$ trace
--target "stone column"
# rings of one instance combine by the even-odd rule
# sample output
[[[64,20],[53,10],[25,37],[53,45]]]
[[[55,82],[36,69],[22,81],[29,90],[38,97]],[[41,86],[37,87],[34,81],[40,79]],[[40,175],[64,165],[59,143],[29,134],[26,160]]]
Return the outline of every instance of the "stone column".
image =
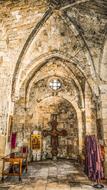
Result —
[[[102,85],[101,88],[101,94],[102,108],[102,114],[103,128],[103,134],[105,145],[105,161],[104,166],[106,179],[107,177],[107,85]]]
[[[92,135],[90,134],[95,134],[96,132],[96,112],[94,102],[92,100],[92,94],[90,90],[88,85],[86,83],[85,94],[85,110],[86,124],[86,135],[88,134]]]
[[[101,86],[100,84],[101,94],[102,108],[102,112],[103,128],[104,139],[105,145],[105,164],[104,162],[105,170],[105,175],[107,179],[107,35],[106,33],[105,39],[103,51],[102,58],[100,66],[100,70]]]

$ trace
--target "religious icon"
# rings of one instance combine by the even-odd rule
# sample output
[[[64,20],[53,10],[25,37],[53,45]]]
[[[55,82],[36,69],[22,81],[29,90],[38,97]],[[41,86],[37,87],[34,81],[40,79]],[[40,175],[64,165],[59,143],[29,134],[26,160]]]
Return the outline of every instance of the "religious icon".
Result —
[[[31,146],[32,150],[36,150],[41,148],[41,135],[36,134],[32,134],[31,137]]]

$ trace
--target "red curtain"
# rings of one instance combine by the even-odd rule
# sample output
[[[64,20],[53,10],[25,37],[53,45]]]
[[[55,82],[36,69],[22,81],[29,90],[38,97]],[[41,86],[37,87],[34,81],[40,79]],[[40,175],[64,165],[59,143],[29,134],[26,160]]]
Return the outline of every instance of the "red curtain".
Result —
[[[16,137],[17,133],[15,131],[13,134],[12,132],[11,139],[11,149],[15,149],[16,145]]]

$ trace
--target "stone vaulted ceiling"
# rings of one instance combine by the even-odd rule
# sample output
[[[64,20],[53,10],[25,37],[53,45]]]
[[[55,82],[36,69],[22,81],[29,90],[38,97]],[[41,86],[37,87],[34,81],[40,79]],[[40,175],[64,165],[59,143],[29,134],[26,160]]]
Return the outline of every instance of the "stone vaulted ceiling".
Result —
[[[71,7],[75,7],[82,11],[88,13],[86,14],[91,14],[92,12],[96,12],[95,13],[100,15],[103,18],[107,18],[107,0],[38,0],[40,1],[36,0],[34,1],[34,5],[38,6],[45,5],[50,6],[50,5],[57,8],[64,9],[64,10],[69,8]],[[21,0],[14,0],[8,1],[4,0],[0,0],[0,4],[7,3],[7,7],[8,5],[9,7],[12,2],[15,6],[16,4],[17,6],[18,2],[21,2]],[[28,0],[24,0],[25,4],[26,3],[30,2]]]
[[[93,70],[95,70],[95,75],[100,78],[101,77],[97,76],[100,69],[100,59],[104,43],[105,36],[106,32],[106,24],[107,20],[105,19],[106,17],[107,2],[105,1],[93,0],[95,1],[89,0],[56,0],[38,1],[36,0],[31,2],[27,0],[20,1],[18,0],[17,1],[13,0],[14,1],[8,1],[8,3],[4,2],[6,1],[1,1],[1,4],[6,8],[9,8],[9,11],[11,11],[11,6],[13,6],[13,10],[15,9],[14,8],[18,7],[18,3],[25,4],[31,8],[32,10],[32,6],[36,9],[43,7],[44,7],[42,11],[43,12],[43,16],[40,21],[39,19],[37,24],[33,23],[33,27],[29,36],[28,36],[24,46],[21,47],[22,50],[17,61],[16,67],[13,79],[13,83],[14,85],[15,76],[18,72],[19,66],[20,65],[25,54],[29,48],[30,45],[33,40],[37,34],[45,24],[50,18],[53,13],[54,16],[53,11],[57,16],[57,12],[58,12],[60,20],[63,19],[65,23],[67,19],[68,23],[68,27],[74,27],[77,32],[77,35],[75,32],[75,36],[80,36],[81,40],[83,41],[83,45],[82,46],[84,50],[89,52],[92,64]],[[3,14],[6,18],[6,9],[4,9],[4,14]],[[11,26],[7,25],[6,26],[8,32],[8,28],[9,26],[11,30]],[[61,34],[62,36],[64,35],[63,30]],[[78,51],[75,56],[78,57]],[[19,6],[20,12],[21,10]],[[72,29],[70,30],[70,34]],[[13,30],[10,31],[13,32]],[[75,46],[77,45],[76,43]]]
[[[36,37],[39,32],[43,30],[43,27],[45,27],[47,22],[55,17],[58,20],[57,26],[57,29],[60,28],[61,24],[58,24],[63,21],[64,23],[64,27],[62,27],[62,31],[67,25],[70,35],[72,31],[75,36],[71,39],[78,38],[81,43],[79,51],[76,51],[75,57],[79,60],[83,52],[84,55],[88,53],[89,57],[88,61],[89,65],[91,59],[93,73],[91,72],[92,75],[97,75],[96,79],[100,79],[100,67],[101,57],[103,49],[106,32],[107,14],[107,0],[39,0],[41,1],[35,0],[31,1],[27,0],[14,0],[6,1],[2,0],[0,3],[1,17],[2,23],[7,45],[9,47],[12,49],[14,45],[14,40],[20,39],[20,47],[15,49],[18,53],[15,62],[16,66],[13,78],[13,91],[14,91],[15,82],[14,81],[17,80],[19,71],[21,67],[22,61],[29,48],[34,38],[36,42]],[[25,39],[23,41],[19,31],[21,31],[21,35],[24,30],[22,26],[19,30],[20,24],[26,28],[27,24],[27,18],[29,22],[29,20],[30,13],[32,14],[31,18],[29,25],[29,32],[23,35]],[[64,35],[66,36],[64,38],[65,40],[67,35],[64,34],[64,31],[60,32],[61,39]],[[76,49],[78,50],[77,45],[77,40],[74,46],[74,50]],[[86,58],[85,56],[82,66],[85,66]],[[13,45],[11,48],[12,39],[13,41]],[[59,51],[60,48],[54,47]],[[34,18],[38,15],[37,19]],[[36,11],[39,9],[39,13]],[[16,16],[16,21],[14,20]],[[25,13],[24,10],[27,10]],[[24,18],[24,23],[23,20],[23,16]],[[86,73],[86,70],[83,72]],[[49,36],[49,29],[48,34]],[[8,20],[8,25],[7,23]],[[46,34],[45,37],[46,39]],[[88,77],[88,72],[87,75]],[[24,8],[25,5],[25,9]]]
[[[97,14],[103,18],[105,18],[106,20],[107,16],[107,1],[105,0],[91,0],[89,1],[88,1],[85,3],[81,5],[77,5],[76,7],[83,11],[88,13],[89,14],[93,11]]]

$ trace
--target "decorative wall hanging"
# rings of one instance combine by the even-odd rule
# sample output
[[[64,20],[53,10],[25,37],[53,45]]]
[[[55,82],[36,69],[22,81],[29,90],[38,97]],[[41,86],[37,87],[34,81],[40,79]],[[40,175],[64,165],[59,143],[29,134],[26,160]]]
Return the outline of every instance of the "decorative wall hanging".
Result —
[[[32,134],[31,137],[31,149],[33,150],[37,150],[41,148],[41,135],[36,134]]]

